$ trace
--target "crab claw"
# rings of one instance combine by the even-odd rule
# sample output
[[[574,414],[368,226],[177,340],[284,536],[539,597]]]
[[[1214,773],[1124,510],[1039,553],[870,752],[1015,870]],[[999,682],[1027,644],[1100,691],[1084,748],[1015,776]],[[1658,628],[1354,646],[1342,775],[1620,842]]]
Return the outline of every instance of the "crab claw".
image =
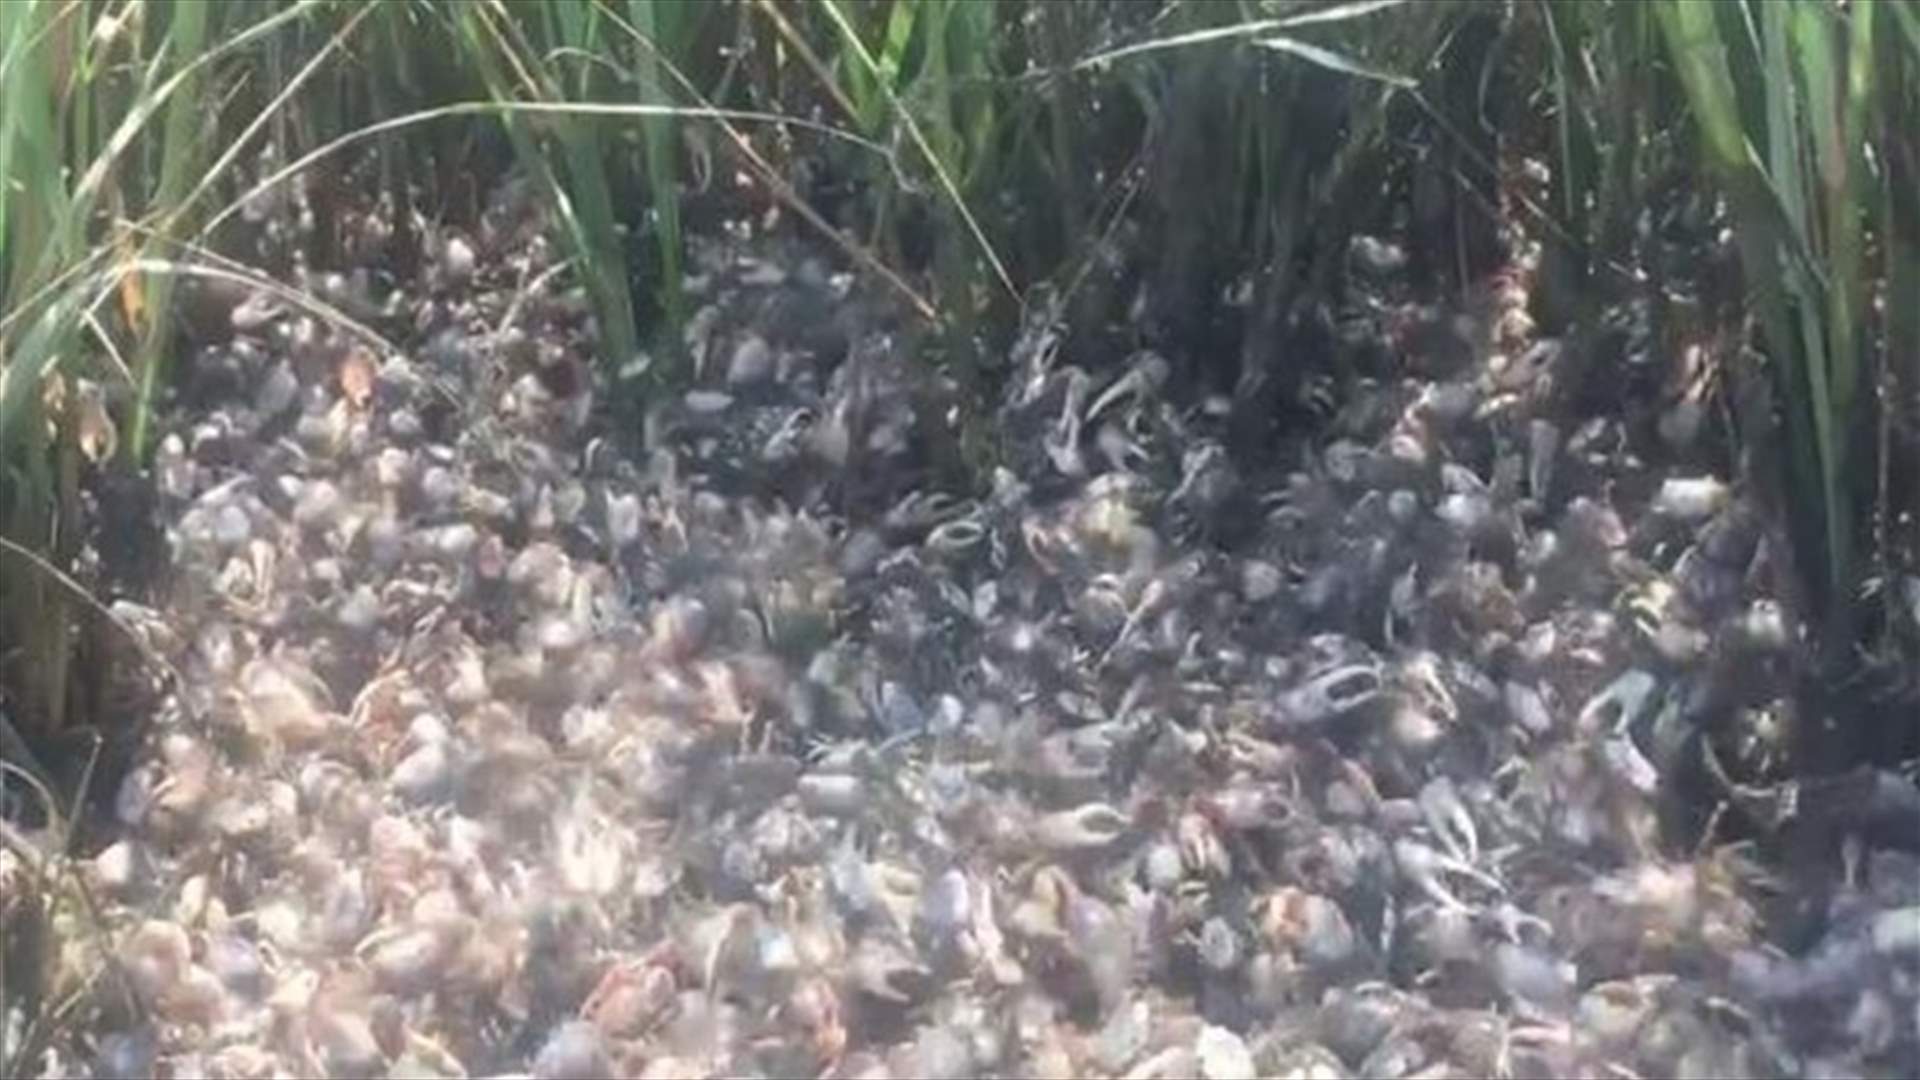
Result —
[[[1603,739],[1600,745],[1602,759],[1610,774],[1642,795],[1653,795],[1658,788],[1660,777],[1657,769],[1624,734]]]
[[[1064,476],[1079,477],[1085,474],[1086,466],[1078,447],[1080,437],[1081,423],[1077,418],[1066,418],[1059,426],[1045,434],[1042,439],[1043,447],[1057,470]]]
[[[1096,398],[1085,414],[1085,419],[1090,422],[1115,403],[1125,398],[1142,399],[1164,383],[1170,372],[1169,364],[1156,354],[1148,353],[1138,357],[1128,372],[1120,377]]]
[[[1478,862],[1478,837],[1475,823],[1451,781],[1444,776],[1433,779],[1423,787],[1418,796],[1418,805],[1426,822],[1450,854],[1468,864]]]
[[[1583,733],[1614,732],[1625,730],[1638,716],[1657,688],[1656,680],[1647,673],[1634,668],[1623,673],[1588,701],[1579,712],[1575,726]]]
[[[1281,727],[1315,725],[1346,713],[1376,698],[1382,690],[1382,678],[1376,666],[1369,664],[1351,664],[1338,667],[1283,693],[1276,702],[1276,717]]]
[[[1033,823],[1032,836],[1041,847],[1051,850],[1072,850],[1102,847],[1116,840],[1126,832],[1131,823],[1123,812],[1104,802],[1089,802],[1073,809],[1051,813],[1041,817]]]
[[[1526,929],[1530,928],[1541,936],[1550,939],[1554,932],[1552,924],[1542,917],[1526,911],[1511,902],[1502,902],[1491,911],[1491,918],[1507,940],[1516,943],[1522,943]]]

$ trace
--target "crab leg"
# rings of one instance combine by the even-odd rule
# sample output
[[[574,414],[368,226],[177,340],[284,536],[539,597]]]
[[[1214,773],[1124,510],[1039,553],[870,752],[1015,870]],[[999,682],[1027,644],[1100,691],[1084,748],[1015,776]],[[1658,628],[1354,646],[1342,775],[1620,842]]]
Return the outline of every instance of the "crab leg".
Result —
[[[1455,910],[1469,911],[1473,908],[1453,894],[1442,881],[1442,874],[1450,874],[1471,880],[1497,893],[1504,893],[1504,888],[1498,880],[1463,861],[1412,840],[1400,839],[1395,842],[1393,850],[1396,864],[1402,875],[1430,898],[1444,907]]]
[[[1479,857],[1477,827],[1451,781],[1445,777],[1436,777],[1421,789],[1418,798],[1418,805],[1427,823],[1451,855],[1468,864],[1476,863]]]

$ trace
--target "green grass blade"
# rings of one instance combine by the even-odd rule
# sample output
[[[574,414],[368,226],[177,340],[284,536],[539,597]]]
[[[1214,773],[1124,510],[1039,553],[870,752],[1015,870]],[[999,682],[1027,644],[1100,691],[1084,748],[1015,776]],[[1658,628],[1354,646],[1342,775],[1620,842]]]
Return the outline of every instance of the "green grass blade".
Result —
[[[676,333],[683,320],[681,285],[681,235],[675,150],[675,130],[671,117],[657,116],[641,119],[645,164],[658,232],[659,277],[663,308],[669,328]],[[653,0],[628,0],[629,19],[642,36],[671,55],[678,50],[679,43],[667,30],[677,22],[674,12]],[[666,88],[660,69],[659,55],[654,49],[636,48],[634,61],[643,93],[665,96]]]
[[[1349,3],[1336,4],[1287,17],[1251,20],[1226,26],[1212,27],[1171,35],[1099,52],[1075,63],[1072,70],[1081,71],[1105,67],[1118,60],[1132,58],[1151,53],[1234,39],[1246,39],[1306,25],[1347,21],[1401,6],[1409,0],[1355,0]]]
[[[1277,21],[1283,29],[1310,25],[1349,21],[1401,6],[1408,0],[1350,0],[1350,2],[1336,3],[1283,17]]]
[[[1747,163],[1746,142],[1735,101],[1732,78],[1710,5],[1679,0],[1669,0],[1658,8],[1658,14],[1669,41],[1672,57],[1693,106],[1694,119],[1703,136],[1714,167],[1734,175],[1744,169]]]
[[[994,246],[972,212],[945,164],[934,150],[913,115],[882,79],[881,88],[883,96],[899,118],[913,142],[928,162],[943,190],[993,270],[1001,285],[1016,302],[1021,302],[1021,295]],[[834,0],[821,0],[822,7],[852,49],[860,63],[879,76],[878,65]]]
[[[962,185],[970,189],[994,175],[998,157],[995,150],[1001,128],[1001,115],[997,107],[997,96],[991,92],[973,94],[970,115],[955,117],[966,161],[961,178]],[[993,55],[992,44],[998,36],[997,20],[1001,7],[990,4],[958,3],[955,8],[956,23],[963,39],[954,46],[954,53],[969,64],[968,71],[979,80],[991,80],[997,75],[990,62]]]
[[[1841,434],[1850,428],[1857,363],[1857,308],[1859,292],[1860,215],[1856,203],[1853,134],[1863,118],[1842,99],[1839,28],[1830,16],[1809,4],[1794,5],[1791,29],[1805,103],[1804,114],[1820,197],[1803,209],[1803,232],[1817,252],[1822,245],[1810,237],[1815,227],[1823,230],[1825,283],[1807,280],[1800,291],[1807,338],[1807,370],[1823,473],[1830,569],[1836,591],[1843,586],[1849,563],[1848,528],[1851,516],[1844,494],[1849,442]],[[1855,28],[1870,30],[1870,17],[1856,16]]]
[[[1838,146],[1842,159],[1842,183],[1829,207],[1829,233],[1832,250],[1835,320],[1835,396],[1842,423],[1851,422],[1859,380],[1860,344],[1867,289],[1864,261],[1864,208],[1872,204],[1866,183],[1869,173],[1860,151],[1867,137],[1868,113],[1874,91],[1873,36],[1876,3],[1856,4],[1849,14],[1843,108]]]
[[[182,0],[172,8],[166,51],[188,65],[183,78],[173,85],[162,125],[162,157],[159,179],[150,204],[162,207],[178,207],[202,144],[197,137],[207,104],[195,97],[197,74],[192,68],[192,59],[202,54],[210,8],[206,0]],[[150,435],[153,406],[169,337],[173,279],[163,276],[144,283],[148,314],[135,367],[138,383],[130,434],[124,448],[131,461],[143,460]]]
[[[1376,69],[1326,48],[1283,35],[1276,35],[1256,40],[1257,45],[1296,56],[1337,73],[1375,81],[1403,89],[1411,89],[1418,85],[1417,80]]]
[[[15,304],[73,246],[66,241],[69,201],[63,175],[65,166],[49,64],[53,47],[50,41],[56,18],[52,4],[31,4],[22,6],[6,5],[15,22],[9,29],[6,69],[0,83],[6,94],[0,113],[7,132],[0,148],[6,160],[0,175],[0,205],[5,205],[7,230],[0,235],[10,256],[6,292]]]
[[[1763,5],[1764,44],[1763,59],[1766,69],[1767,170],[1789,222],[1804,220],[1805,195],[1799,146],[1801,133],[1797,123],[1797,93],[1790,48],[1787,5]]]
[[[0,255],[9,249],[9,213],[16,200],[10,186],[21,125],[42,114],[33,96],[33,84],[26,72],[30,32],[29,17],[35,12],[35,4],[0,4],[0,98],[9,104],[0,110]],[[0,265],[0,305],[13,295],[4,267]]]
[[[462,116],[485,116],[497,119],[508,115],[609,117],[637,120],[657,116],[804,129],[842,142],[886,160],[891,156],[889,149],[835,125],[764,111],[718,108],[708,105],[664,105],[564,102],[537,102],[500,99],[484,101],[465,101],[411,112],[369,123],[339,135],[266,174],[210,218],[196,234],[202,243],[222,224],[263,193],[287,181],[316,162],[341,153],[361,143],[392,132]]]
[[[1552,79],[1557,106],[1555,112],[1555,132],[1560,164],[1556,173],[1562,197],[1562,211],[1570,223],[1576,219],[1576,187],[1573,179],[1576,171],[1572,145],[1572,117],[1575,108],[1567,74],[1569,58],[1553,13],[1553,4],[1542,2],[1541,11],[1550,41]]]

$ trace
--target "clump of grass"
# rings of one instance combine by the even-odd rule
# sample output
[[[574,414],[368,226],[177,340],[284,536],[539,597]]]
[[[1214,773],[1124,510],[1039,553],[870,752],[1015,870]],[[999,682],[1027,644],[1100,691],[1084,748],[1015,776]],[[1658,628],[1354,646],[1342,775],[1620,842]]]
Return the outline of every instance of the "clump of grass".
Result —
[[[1702,158],[1730,197],[1744,277],[1766,349],[1777,366],[1779,398],[1786,411],[1788,460],[1794,487],[1817,512],[1801,541],[1819,566],[1830,647],[1843,648],[1857,564],[1856,535],[1872,496],[1851,481],[1870,451],[1851,436],[1867,415],[1862,375],[1873,363],[1868,304],[1873,272],[1867,261],[1869,237],[1897,239],[1887,172],[1871,149],[1876,92],[1877,3],[1854,4],[1848,11],[1823,3],[1701,5],[1666,0],[1654,12],[1691,108]]]
[[[658,281],[660,304],[668,326],[677,329],[684,317],[681,283],[681,235],[678,185],[677,129],[672,116],[650,115],[641,120],[645,169],[657,233]],[[643,103],[668,104],[671,100],[660,56],[685,57],[689,54],[701,8],[653,0],[628,0],[628,17],[642,39],[656,48],[634,48],[632,55],[633,69],[637,77],[636,93]]]
[[[0,533],[66,567],[80,550],[79,483],[88,458],[97,467],[118,448],[136,462],[145,449],[172,342],[172,274],[146,274],[150,253],[188,235],[193,205],[236,160],[259,121],[209,169],[205,157],[235,62],[246,60],[263,41],[318,16],[322,7],[311,1],[255,10],[187,0],[162,10],[139,4],[78,5],[38,2],[4,6],[0,20],[0,154],[0,481]],[[0,640],[16,651],[3,658],[18,713],[33,728],[57,731],[66,720],[68,669],[75,628],[71,598],[31,568],[12,560],[0,568]],[[118,422],[102,404],[108,398],[126,403]]]
[[[632,298],[616,236],[613,197],[608,184],[604,139],[591,117],[563,113],[549,117],[543,133],[536,133],[529,115],[510,111],[504,117],[519,163],[546,191],[598,312],[603,349],[616,363],[625,363],[638,353]],[[576,65],[572,73],[562,70],[553,57],[562,52],[595,57],[605,48],[601,8],[584,0],[562,0],[532,8],[511,8],[497,1],[451,8],[464,54],[481,74],[490,93],[496,101],[563,102],[587,97],[599,72],[593,65]],[[558,163],[548,151],[556,143],[560,153]]]
[[[991,147],[992,110],[983,108],[965,140],[961,134],[964,119],[957,114],[953,80],[970,73],[954,71],[949,57],[990,55],[991,23],[962,13],[968,6],[944,0],[923,4],[895,3],[887,23],[886,48],[878,57],[869,51],[856,27],[833,0],[821,0],[821,6],[846,48],[844,69],[857,113],[870,129],[878,125],[882,106],[895,116],[934,176],[953,211],[985,258],[999,284],[1016,300],[1020,294],[995,247],[971,209],[955,175],[978,168]],[[908,46],[915,41],[917,31],[921,43],[925,107],[930,119],[931,137],[896,91]],[[961,46],[950,53],[948,36],[957,27]],[[965,296],[958,281],[949,277],[950,296]]]

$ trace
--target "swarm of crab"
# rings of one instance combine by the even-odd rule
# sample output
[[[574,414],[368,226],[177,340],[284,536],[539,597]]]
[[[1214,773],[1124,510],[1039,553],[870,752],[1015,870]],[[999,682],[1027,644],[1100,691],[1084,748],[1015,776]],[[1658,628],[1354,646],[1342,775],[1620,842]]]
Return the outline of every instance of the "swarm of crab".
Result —
[[[1790,946],[1769,938],[1769,904],[1798,889],[1730,839],[1792,810],[1773,778],[1798,631],[1771,597],[1763,520],[1723,476],[1655,471],[1619,417],[1570,419],[1551,406],[1559,348],[1535,335],[1510,294],[1429,350],[1389,328],[1424,316],[1390,294],[1342,325],[1393,355],[1397,375],[1351,379],[1301,457],[1263,476],[1228,452],[1232,402],[1192,397],[1151,350],[1090,370],[1062,360],[1060,328],[1037,316],[1012,349],[992,419],[1002,447],[971,485],[933,486],[915,456],[933,426],[923,372],[864,285],[792,245],[734,239],[700,246],[685,385],[656,395],[641,431],[614,431],[601,407],[619,371],[596,360],[590,311],[529,216],[503,203],[472,236],[443,235],[418,282],[310,275],[303,288],[387,335],[375,341],[264,293],[237,302],[231,335],[195,355],[201,391],[162,443],[156,467],[176,579],[151,643],[181,674],[116,802],[117,840],[80,865],[103,935],[71,937],[55,984],[87,987],[68,1027],[31,1066],[47,1075],[1097,1077],[1727,1076],[1909,1072],[1920,1050],[1920,860],[1841,827],[1845,878],[1817,897],[1819,934]],[[1705,760],[1721,814],[1675,845],[1674,777]],[[1389,275],[1403,259],[1372,239],[1355,248],[1359,269]]]

